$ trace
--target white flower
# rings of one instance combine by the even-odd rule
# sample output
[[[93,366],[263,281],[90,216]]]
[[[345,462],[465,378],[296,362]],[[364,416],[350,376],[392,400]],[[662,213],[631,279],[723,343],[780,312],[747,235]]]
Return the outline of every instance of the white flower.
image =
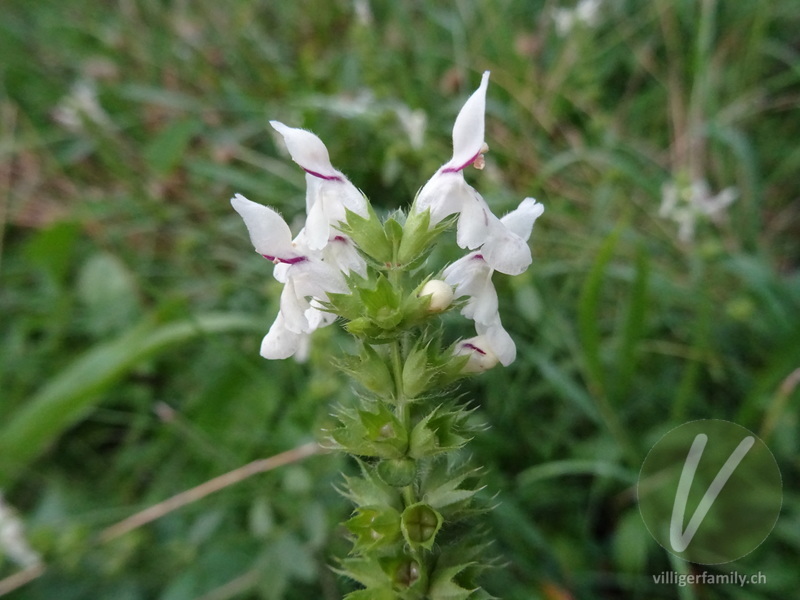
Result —
[[[498,312],[498,297],[492,282],[493,269],[487,264],[480,252],[472,252],[451,264],[443,272],[445,282],[454,287],[456,299],[468,295],[469,300],[462,310],[461,314],[475,321],[490,322]]]
[[[331,165],[327,149],[322,141],[311,132],[301,129],[289,127],[277,121],[270,121],[271,126],[282,135],[292,159],[303,168],[306,173],[307,190],[306,201],[307,219],[305,229],[309,247],[318,251],[327,245],[331,237],[331,226],[346,220],[346,208],[364,217],[368,217],[366,199],[345,176]]]
[[[516,347],[514,341],[502,325],[498,314],[495,319],[488,323],[482,323],[476,321],[475,325],[478,336],[486,339],[486,349],[490,350],[498,359],[503,366],[508,366],[516,359]]]
[[[712,196],[708,183],[703,179],[697,179],[686,185],[681,185],[676,181],[671,181],[662,185],[662,201],[659,211],[659,216],[671,219],[677,223],[679,227],[678,236],[681,241],[686,242],[693,240],[697,220],[707,218],[714,222],[718,222],[724,218],[727,207],[735,201],[739,194],[735,187],[729,187]]]
[[[473,252],[452,263],[443,271],[445,282],[455,287],[455,297],[469,296],[469,300],[462,310],[463,315],[481,323],[490,323],[495,319],[498,309],[497,295],[491,279],[494,271],[492,265],[500,259],[487,260],[487,256],[491,257],[504,252],[509,234],[522,241],[525,245],[531,234],[534,222],[543,211],[543,206],[531,198],[526,198],[517,208],[499,220],[497,237],[490,238],[479,251]]]
[[[0,493],[0,557],[7,556],[14,562],[25,569],[42,564],[42,557],[30,545],[25,535],[23,523],[14,509],[5,502],[2,493]]]
[[[512,339],[502,326],[498,317],[496,321],[490,324],[481,324],[476,322],[476,331],[478,335],[458,343],[455,350],[455,355],[469,355],[469,360],[463,369],[464,373],[477,373],[485,371],[493,367],[499,362],[506,367],[516,359],[516,348]]]
[[[454,354],[458,356],[467,355],[469,358],[462,370],[465,373],[480,373],[492,368],[498,363],[498,357],[491,351],[487,340],[480,336],[479,336],[460,341],[455,350]]]
[[[484,124],[485,98],[489,74],[485,71],[480,86],[466,102],[457,116],[453,130],[453,155],[421,189],[411,210],[421,212],[430,209],[431,224],[435,225],[449,215],[458,213],[457,242],[460,247],[473,250],[488,243],[488,253],[483,253],[492,268],[507,274],[514,275],[521,273],[531,262],[530,250],[524,240],[514,232],[510,230],[494,215],[478,192],[466,183],[462,171],[469,166],[483,167],[483,153],[488,150],[484,140]]]
[[[602,0],[580,0],[574,9],[564,8],[555,9],[552,15],[556,28],[557,33],[563,37],[572,31],[578,24],[590,27],[594,27],[598,25],[600,20],[602,4]]]
[[[516,349],[512,339],[502,326],[498,310],[498,298],[492,279],[494,270],[485,257],[484,251],[488,246],[489,252],[502,252],[501,238],[486,243],[480,251],[470,253],[448,266],[443,273],[445,282],[454,287],[456,299],[468,295],[469,299],[460,313],[475,321],[476,330],[480,337],[485,340],[485,346],[505,367],[515,360]],[[500,220],[502,228],[525,242],[529,239],[535,221],[543,211],[543,207],[531,198],[526,198],[518,207]]]
[[[238,193],[231,201],[233,208],[242,216],[256,251],[275,264],[274,277],[284,284],[280,300],[280,310],[275,322],[262,342],[261,353],[265,358],[288,358],[302,349],[308,334],[331,323],[334,319],[333,315],[321,311],[318,303],[327,300],[327,293],[349,293],[341,266],[357,269],[361,268],[345,253],[339,264],[334,260],[326,260],[323,251],[314,251],[307,246],[302,232],[293,242],[289,227],[278,213],[269,208],[250,201]],[[332,244],[330,254],[336,254],[340,240]]]

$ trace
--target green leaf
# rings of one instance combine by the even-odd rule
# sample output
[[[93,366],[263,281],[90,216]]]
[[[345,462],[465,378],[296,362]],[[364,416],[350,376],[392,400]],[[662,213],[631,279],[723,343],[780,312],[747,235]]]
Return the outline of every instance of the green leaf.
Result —
[[[526,488],[545,480],[572,475],[586,475],[603,478],[611,478],[627,484],[633,484],[636,479],[636,473],[628,470],[615,463],[602,460],[571,459],[552,461],[530,467],[521,472],[517,477],[520,488]]]
[[[618,522],[614,535],[613,544],[613,551],[615,563],[621,572],[634,573],[642,573],[646,567],[648,555],[648,549],[651,545],[651,539],[637,507],[627,511]]]
[[[201,127],[201,122],[193,118],[188,118],[172,122],[151,141],[144,150],[144,157],[148,165],[153,171],[162,176],[170,173],[181,161],[191,140]]]
[[[85,416],[102,397],[103,393],[140,362],[171,347],[202,336],[238,331],[261,331],[263,323],[246,315],[210,313],[179,321],[159,325],[150,317],[113,341],[101,343],[85,353],[63,371],[52,378],[21,408],[10,416],[0,429],[0,486],[6,486],[33,460],[64,431]]]
[[[600,329],[601,314],[600,305],[602,286],[607,267],[612,258],[621,230],[617,229],[606,238],[599,250],[596,258],[582,288],[579,300],[578,311],[578,324],[587,375],[590,383],[596,392],[601,395],[607,393],[607,386],[606,375],[601,356]]]
[[[100,252],[90,257],[83,266],[78,276],[77,293],[87,312],[87,329],[98,336],[120,331],[138,315],[139,309],[137,298],[138,293],[134,276],[128,268],[115,256],[104,252]]]
[[[623,327],[620,333],[620,340],[616,360],[616,371],[613,388],[615,398],[619,401],[623,401],[627,395],[636,369],[636,349],[644,331],[644,323],[648,302],[647,297],[649,266],[649,259],[647,253],[641,248],[636,257],[636,272],[628,303]]]

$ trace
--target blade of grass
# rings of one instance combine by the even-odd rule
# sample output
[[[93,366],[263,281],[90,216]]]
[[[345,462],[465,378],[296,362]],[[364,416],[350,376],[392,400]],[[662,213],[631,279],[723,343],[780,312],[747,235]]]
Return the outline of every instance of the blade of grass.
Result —
[[[11,416],[0,430],[0,487],[5,487],[33,460],[47,448],[62,432],[82,418],[102,397],[102,393],[132,369],[138,363],[171,347],[205,335],[239,331],[259,331],[264,324],[246,315],[209,313],[185,320],[163,324],[156,323],[150,317],[116,339],[97,345],[56,376],[34,395],[26,405]]]
[[[622,401],[629,392],[635,371],[636,363],[636,351],[638,343],[642,336],[647,308],[647,298],[649,267],[648,254],[641,248],[636,257],[636,270],[623,326],[620,335],[620,339],[616,362],[617,372],[614,380],[613,397],[617,402]]]

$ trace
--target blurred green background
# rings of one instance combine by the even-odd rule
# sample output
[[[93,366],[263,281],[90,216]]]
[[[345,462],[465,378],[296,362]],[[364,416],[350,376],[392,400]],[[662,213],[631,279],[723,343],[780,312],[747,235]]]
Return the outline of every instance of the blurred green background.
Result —
[[[531,239],[535,264],[520,278],[496,277],[504,322],[518,343],[518,360],[464,385],[489,428],[471,446],[476,462],[488,466],[487,495],[498,494],[487,524],[504,567],[487,573],[485,587],[502,598],[556,600],[604,598],[759,599],[796,597],[800,556],[798,421],[800,350],[800,12],[794,0],[606,0],[559,3],[549,0],[373,1],[4,0],[0,16],[0,491],[25,523],[27,539],[48,565],[43,575],[8,595],[9,599],[339,599],[348,588],[327,566],[349,548],[339,524],[349,510],[334,488],[353,466],[337,455],[318,456],[248,479],[105,544],[97,538],[102,529],[152,504],[246,463],[307,443],[328,420],[328,405],[352,392],[329,363],[344,337],[332,327],[318,333],[309,363],[267,362],[258,357],[259,342],[276,313],[279,289],[227,201],[235,191],[280,209],[288,219],[303,214],[304,179],[266,123],[270,118],[311,129],[327,143],[333,162],[382,209],[403,206],[449,155],[452,120],[484,70],[492,70],[487,107],[487,169],[468,176],[498,214],[531,195],[547,205]],[[784,506],[774,533],[750,556],[709,571],[765,574],[765,585],[655,586],[653,574],[703,571],[671,558],[646,532],[635,502],[635,480],[647,450],[670,428],[697,417],[729,419],[757,432],[771,448],[784,475]],[[8,551],[0,549],[0,580],[21,570]]]

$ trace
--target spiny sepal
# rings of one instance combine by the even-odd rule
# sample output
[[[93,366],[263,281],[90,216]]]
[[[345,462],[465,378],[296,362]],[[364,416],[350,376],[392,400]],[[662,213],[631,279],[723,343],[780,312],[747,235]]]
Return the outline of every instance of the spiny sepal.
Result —
[[[367,219],[348,209],[345,210],[346,222],[339,222],[339,230],[351,238],[364,257],[371,259],[376,265],[384,265],[391,261],[393,249],[392,244],[386,235],[384,228],[369,202],[367,203],[368,217]]]
[[[339,492],[357,506],[371,506],[375,505],[391,507],[399,511],[403,511],[403,504],[401,496],[397,489],[383,481],[375,471],[373,467],[356,458],[361,472],[361,477],[352,477],[344,476],[345,482],[344,488]]]
[[[327,432],[335,448],[343,450],[353,455],[388,459],[405,457],[408,448],[409,436],[404,426],[384,402],[363,402],[361,408],[339,407],[334,415],[342,425]]]
[[[380,347],[376,349],[368,344],[362,344],[358,355],[348,355],[335,361],[337,366],[368,390],[381,397],[388,398],[394,393],[395,383],[388,364],[388,359]]]
[[[408,454],[413,458],[418,459],[461,448],[472,438],[468,435],[473,432],[468,425],[467,420],[472,411],[462,408],[454,408],[443,405],[439,405],[415,425],[410,434]]]
[[[459,518],[464,513],[474,514],[474,510],[469,510],[477,493],[483,490],[485,486],[480,485],[480,479],[483,469],[479,467],[474,467],[466,463],[455,466],[449,460],[438,460],[420,478],[419,488],[422,500],[441,512],[449,520]]]
[[[399,512],[390,506],[383,505],[360,506],[355,510],[355,515],[345,522],[345,526],[355,537],[352,553],[359,554],[386,547],[395,544],[401,537],[401,516]]]

